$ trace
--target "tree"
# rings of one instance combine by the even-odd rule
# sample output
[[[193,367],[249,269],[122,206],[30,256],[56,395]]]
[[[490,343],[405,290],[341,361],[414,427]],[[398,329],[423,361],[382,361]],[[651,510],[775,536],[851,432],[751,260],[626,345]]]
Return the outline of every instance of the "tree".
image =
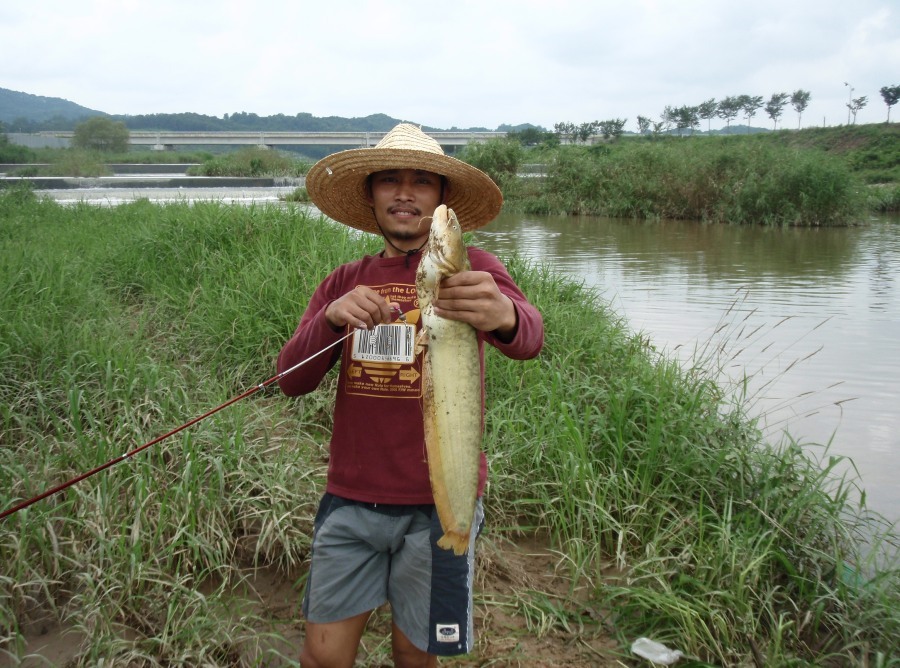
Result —
[[[699,124],[699,112],[697,106],[691,106],[685,105],[672,110],[672,118],[680,134],[682,129],[690,129],[692,135],[694,130]]]
[[[740,108],[744,113],[747,120],[747,132],[750,133],[750,123],[752,118],[763,105],[763,100],[762,96],[756,96],[743,95],[739,96]]]
[[[650,118],[644,117],[638,114],[637,121],[639,134],[644,135],[649,134],[652,122]]]
[[[798,128],[799,130],[803,111],[807,108],[811,97],[810,92],[798,89],[791,96],[790,103],[798,114]]]
[[[677,123],[677,111],[669,105],[666,105],[660,117],[663,129],[667,132],[672,125]]]
[[[859,98],[854,98],[851,102],[847,104],[849,110],[852,115],[852,124],[855,124],[856,120],[857,113],[863,108],[867,105],[867,96],[863,96]]]
[[[789,98],[788,93],[774,93],[764,107],[767,114],[773,121],[773,129],[777,129],[777,123],[783,112],[783,110],[787,103]]]
[[[538,127],[526,127],[520,130],[511,130],[507,132],[507,138],[515,139],[523,146],[536,146],[544,142],[551,134]]]
[[[127,152],[129,146],[130,134],[124,122],[112,120],[103,116],[94,116],[74,126],[73,145],[78,148],[110,152]]]
[[[575,131],[575,135],[579,141],[586,143],[592,136],[596,134],[600,124],[597,120],[592,122],[584,122],[579,125]]]
[[[726,131],[730,126],[730,122],[737,117],[741,109],[741,105],[740,96],[729,96],[718,103],[717,114],[720,118],[726,121]]]
[[[708,132],[710,132],[710,122],[711,118],[716,117],[718,112],[718,104],[714,98],[710,98],[710,99],[700,104],[697,108],[700,119],[707,120],[708,124]]]
[[[623,132],[627,119],[611,119],[599,122],[599,128],[598,128],[604,139],[618,139]]]
[[[888,108],[887,117],[887,122],[890,123],[890,110],[900,99],[900,85],[896,85],[892,86],[881,87],[880,92],[883,99]]]
[[[559,137],[560,143],[564,143],[567,138],[574,143],[576,140],[577,127],[574,123],[568,122],[559,122],[554,125],[554,130]]]

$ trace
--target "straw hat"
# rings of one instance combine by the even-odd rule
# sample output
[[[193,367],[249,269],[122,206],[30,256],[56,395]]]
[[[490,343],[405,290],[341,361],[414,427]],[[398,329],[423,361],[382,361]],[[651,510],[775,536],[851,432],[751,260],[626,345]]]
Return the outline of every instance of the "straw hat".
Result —
[[[341,223],[371,233],[380,234],[372,209],[367,200],[366,179],[374,172],[390,169],[421,169],[444,175],[450,184],[448,196],[445,202],[456,214],[464,230],[472,230],[486,225],[499,213],[503,199],[499,188],[487,175],[471,165],[444,154],[439,143],[412,124],[401,123],[388,132],[375,147],[342,151],[321,159],[309,171],[306,177],[306,189],[311,200],[325,215]]]

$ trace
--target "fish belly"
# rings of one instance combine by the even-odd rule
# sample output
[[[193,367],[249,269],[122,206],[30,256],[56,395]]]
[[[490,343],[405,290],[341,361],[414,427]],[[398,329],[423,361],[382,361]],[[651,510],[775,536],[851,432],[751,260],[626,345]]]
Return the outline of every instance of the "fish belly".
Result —
[[[440,318],[434,315],[429,305],[422,313],[427,346],[423,364],[423,404],[425,437],[431,483],[437,511],[444,533],[437,546],[452,550],[458,555],[464,554],[468,548],[477,497],[481,447],[481,394],[480,371],[476,331],[467,324]]]

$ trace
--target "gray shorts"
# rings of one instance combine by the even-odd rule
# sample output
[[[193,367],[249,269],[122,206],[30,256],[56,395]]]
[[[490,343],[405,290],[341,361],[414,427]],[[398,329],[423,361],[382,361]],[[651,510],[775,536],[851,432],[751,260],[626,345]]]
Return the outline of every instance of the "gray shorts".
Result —
[[[315,522],[311,563],[303,604],[303,613],[308,622],[327,623],[343,620],[390,602],[394,622],[416,647],[431,654],[452,655],[468,653],[472,648],[474,635],[472,618],[473,606],[474,541],[483,524],[483,507],[478,499],[469,549],[465,555],[457,556],[451,551],[437,547],[436,542],[443,534],[434,505],[390,505],[356,502],[326,493],[320,503]]]

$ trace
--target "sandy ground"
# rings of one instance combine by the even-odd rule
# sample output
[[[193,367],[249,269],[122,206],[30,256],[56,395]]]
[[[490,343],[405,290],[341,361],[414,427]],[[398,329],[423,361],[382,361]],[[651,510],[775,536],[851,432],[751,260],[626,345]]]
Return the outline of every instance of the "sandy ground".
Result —
[[[478,638],[474,652],[464,657],[441,660],[441,666],[513,666],[578,668],[640,665],[620,649],[603,620],[603,612],[585,604],[572,603],[570,596],[571,581],[561,568],[559,556],[541,546],[492,542],[481,540],[475,625]],[[249,654],[242,665],[296,666],[303,635],[303,624],[299,611],[300,593],[295,584],[301,573],[285,574],[269,569],[258,569],[248,574],[245,584],[237,594],[278,632],[279,639],[266,644],[288,658],[255,660]],[[19,661],[0,658],[0,665],[25,667],[74,665],[84,638],[70,629],[48,621],[27,630],[27,651]],[[357,666],[390,666],[388,633],[390,626],[389,609],[380,609],[372,618],[361,645]],[[517,600],[549,602],[550,606],[533,605],[527,619],[514,604]],[[587,599],[587,592],[576,592],[575,598]],[[564,613],[547,612],[554,607]]]

